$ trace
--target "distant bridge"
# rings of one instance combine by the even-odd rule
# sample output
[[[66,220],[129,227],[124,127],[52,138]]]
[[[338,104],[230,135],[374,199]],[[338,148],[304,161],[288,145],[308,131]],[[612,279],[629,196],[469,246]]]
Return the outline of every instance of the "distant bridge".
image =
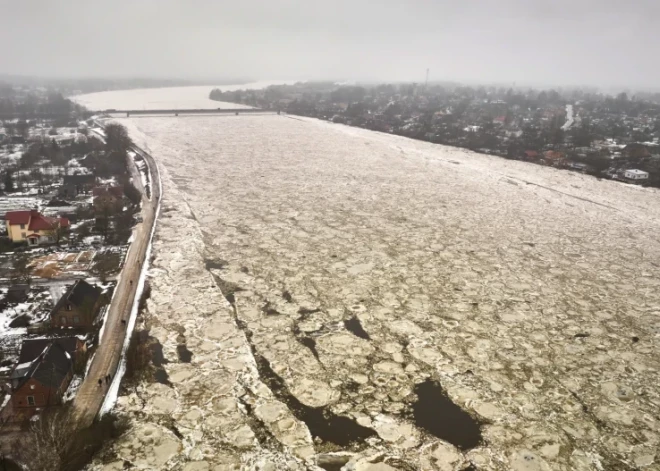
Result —
[[[244,114],[267,113],[280,114],[280,110],[265,110],[256,108],[232,109],[216,108],[218,109],[140,109],[126,110],[108,109],[103,111],[104,114],[111,115],[124,115],[127,117],[134,115],[171,115],[175,116],[184,115],[189,115],[204,114],[208,115],[212,114],[225,115],[231,114],[236,115]]]

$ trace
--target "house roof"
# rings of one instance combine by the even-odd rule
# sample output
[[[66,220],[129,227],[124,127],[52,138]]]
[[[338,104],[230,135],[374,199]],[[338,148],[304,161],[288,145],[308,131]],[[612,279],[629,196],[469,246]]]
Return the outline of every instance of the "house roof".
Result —
[[[75,337],[63,337],[61,338],[50,338],[28,339],[23,341],[19,356],[18,363],[22,364],[34,361],[51,343],[55,343],[62,347],[73,359],[77,350],[79,339]]]
[[[32,211],[32,217],[30,221],[29,230],[37,231],[38,230],[47,230],[52,228],[59,220],[61,227],[69,227],[69,220],[66,218],[55,218],[43,216],[43,215],[36,211]]]
[[[55,388],[59,388],[73,367],[72,356],[59,344],[51,341],[35,359],[30,362],[22,363],[17,366],[10,378],[19,380],[18,384],[15,385],[14,390],[20,389],[29,379],[34,379],[47,387]]]
[[[28,224],[30,220],[30,215],[31,211],[10,211],[5,214],[5,219],[8,225]]]
[[[79,307],[84,304],[87,299],[93,304],[96,304],[102,293],[101,289],[95,286],[93,286],[81,279],[78,279],[75,283],[59,300],[53,309],[53,313],[61,308],[67,301]]]
[[[59,222],[62,227],[69,227],[69,220],[65,218],[53,218],[44,216],[36,210],[24,211],[10,211],[5,214],[5,219],[9,225],[29,224],[28,230],[32,231],[45,230],[52,228],[53,224]]]

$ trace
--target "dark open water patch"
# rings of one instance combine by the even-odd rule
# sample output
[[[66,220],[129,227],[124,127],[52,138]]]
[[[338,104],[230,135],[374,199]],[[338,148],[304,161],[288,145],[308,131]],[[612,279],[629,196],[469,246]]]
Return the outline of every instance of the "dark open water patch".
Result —
[[[268,361],[258,353],[252,341],[253,333],[248,327],[246,322],[240,319],[233,305],[233,316],[236,326],[244,333],[257,367],[260,378],[267,386],[278,400],[285,403],[295,417],[306,424],[312,436],[329,443],[345,448],[351,446],[363,445],[367,438],[376,437],[377,433],[372,429],[362,426],[350,418],[333,413],[329,408],[314,408],[301,403],[288,389],[283,379],[273,371]],[[218,276],[214,276],[216,283],[222,289],[221,281]],[[270,307],[267,302],[266,307],[265,311]]]
[[[358,337],[366,340],[370,340],[370,336],[368,334],[363,328],[358,318],[354,316],[349,319],[344,321],[345,328]]]
[[[270,302],[266,302],[264,306],[263,305],[261,310],[264,314],[268,316],[272,316],[281,315],[281,313],[274,308]]]
[[[158,368],[155,372],[154,374],[155,380],[159,383],[169,386],[171,386],[171,382],[169,381],[169,377],[166,371],[162,368]]]
[[[227,261],[221,259],[217,260],[213,260],[209,258],[205,259],[205,268],[208,270],[212,269],[216,269],[220,270],[224,268],[228,263]]]
[[[302,307],[298,309],[298,313],[305,317],[310,315],[311,314],[316,313],[321,311],[322,310],[318,308],[312,309],[310,309]]]
[[[150,346],[151,355],[152,363],[157,367],[162,367],[162,365],[167,364],[168,360],[164,358],[162,346],[158,341],[152,338],[152,342]]]
[[[350,461],[351,457],[346,455],[319,455],[317,458],[317,466],[327,471],[341,471],[341,468]]]
[[[431,380],[427,380],[415,386],[414,391],[418,398],[412,406],[414,420],[417,426],[437,437],[450,443],[463,451],[471,449],[479,445],[482,439],[481,424],[469,414],[452,402],[439,384]]]
[[[298,323],[300,319],[298,321],[294,322],[293,331],[295,337],[298,342],[310,350],[317,360],[319,360],[319,356],[318,351],[316,347],[316,341],[314,338],[307,335],[300,330]]]
[[[342,447],[347,447],[353,444],[363,443],[366,439],[377,435],[375,431],[369,428],[362,426],[350,418],[338,415],[326,408],[313,408],[302,403],[293,395],[289,391],[283,379],[273,371],[268,361],[253,350],[253,354],[256,361],[260,377],[274,394],[277,399],[285,403],[297,419],[305,423],[313,437],[317,437],[323,441],[332,443]]]
[[[307,336],[299,336],[301,337],[296,337],[299,342],[304,346],[308,348],[315,357],[316,359],[320,361],[319,355],[316,346],[316,342],[314,338]]]
[[[180,361],[184,363],[190,363],[192,358],[192,352],[188,350],[186,345],[181,344],[177,346],[177,353]]]
[[[221,291],[223,295],[230,304],[235,305],[235,298],[234,293],[244,291],[244,289],[240,288],[237,284],[230,282],[224,280],[215,274],[211,272],[216,285]]]

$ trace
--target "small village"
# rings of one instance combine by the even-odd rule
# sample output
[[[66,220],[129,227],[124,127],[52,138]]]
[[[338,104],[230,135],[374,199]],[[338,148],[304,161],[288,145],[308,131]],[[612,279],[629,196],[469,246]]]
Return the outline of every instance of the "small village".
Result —
[[[441,144],[466,148],[477,152],[590,174],[597,177],[650,186],[660,187],[660,94],[638,94],[632,97],[623,92],[613,96],[586,90],[539,90],[503,87],[472,87],[455,84],[409,84],[351,85],[328,82],[303,82],[292,85],[274,85],[263,90],[211,91],[210,99],[238,103],[300,115]]]
[[[32,88],[24,90],[4,87],[0,99],[0,114],[13,117],[1,120],[0,129],[0,384],[1,393],[0,428],[2,432],[37,419],[49,408],[72,402],[103,334],[104,322],[123,261],[132,238],[132,228],[138,221],[142,195],[139,188],[149,191],[148,172],[143,158],[128,150],[130,139],[122,126],[111,124],[103,127],[94,117],[57,93]]]

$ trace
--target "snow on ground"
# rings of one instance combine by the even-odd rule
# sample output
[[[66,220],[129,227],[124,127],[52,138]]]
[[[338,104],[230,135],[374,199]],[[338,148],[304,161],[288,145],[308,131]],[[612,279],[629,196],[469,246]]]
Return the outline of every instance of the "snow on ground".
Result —
[[[21,315],[29,314],[32,312],[33,304],[25,302],[9,306],[0,312],[0,335],[4,337],[12,335],[22,335],[26,333],[27,329],[23,327],[10,327],[11,322]]]
[[[67,390],[64,395],[63,400],[65,403],[73,400],[83,380],[83,377],[79,375],[74,375],[71,381]]]
[[[656,353],[660,337],[659,192],[548,168],[319,121],[278,116],[245,116],[235,120],[195,116],[184,120],[149,118],[125,120],[136,143],[150,150],[160,165],[164,191],[163,209],[154,243],[152,291],[147,314],[151,335],[163,345],[165,382],[142,382],[131,395],[118,397],[117,409],[133,418],[134,428],[112,448],[119,458],[160,470],[183,466],[258,469],[268,463],[275,469],[301,469],[328,459],[328,451],[347,451],[358,469],[369,469],[368,457],[378,457],[382,469],[427,469],[542,470],[628,469],[653,465],[660,440],[660,361]],[[480,424],[476,443],[461,441],[469,420],[448,421],[442,413],[432,423],[447,426],[440,431],[424,424],[444,398],[441,394],[421,409],[423,388],[429,379],[440,385],[448,397]],[[332,431],[327,417],[344,424]],[[320,409],[326,419],[313,420]],[[355,436],[353,445],[341,440]]]

